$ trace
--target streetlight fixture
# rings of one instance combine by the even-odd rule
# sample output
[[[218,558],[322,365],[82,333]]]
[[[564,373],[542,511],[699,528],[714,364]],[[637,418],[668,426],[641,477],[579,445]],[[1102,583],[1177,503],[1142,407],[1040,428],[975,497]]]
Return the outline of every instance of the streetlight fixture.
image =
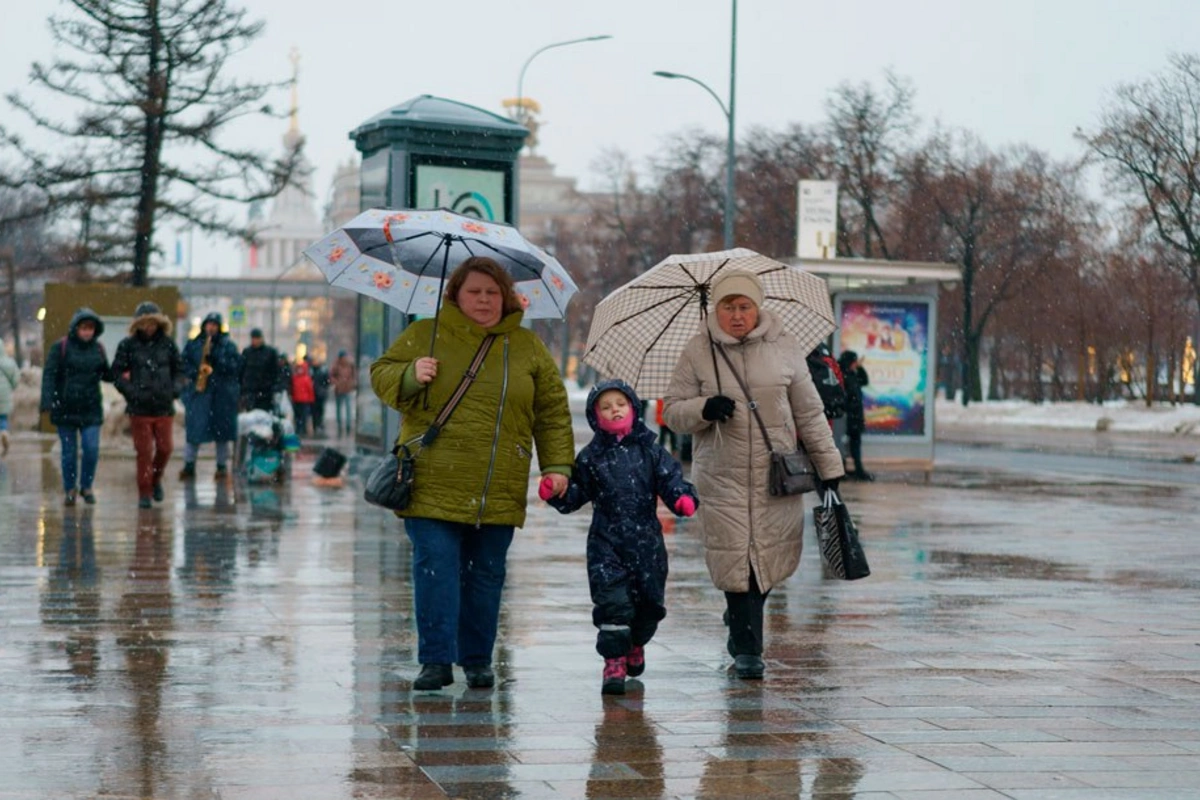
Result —
[[[597,35],[548,44],[535,51],[527,58],[522,67],[519,74],[517,94],[517,106],[518,121],[523,125],[527,117],[523,104],[523,84],[526,71],[532,61],[539,55],[548,50],[588,42],[605,40],[614,38],[610,35]]]
[[[527,125],[528,115],[524,106],[523,86],[526,72],[532,61],[538,56],[548,50],[584,43],[612,39],[612,35],[596,35],[548,44],[534,51],[526,60],[520,70],[518,81],[516,105],[518,122],[523,125]],[[567,368],[569,349],[570,327],[567,319],[564,315],[563,324],[563,335],[561,365],[561,373],[565,376]]]
[[[736,213],[735,194],[735,121],[736,75],[737,13],[737,0],[732,0],[731,49],[729,101],[728,105],[704,82],[692,76],[668,71],[654,71],[654,75],[662,78],[686,80],[696,84],[705,90],[718,104],[727,121],[726,172],[724,207],[724,248],[731,249],[734,245],[734,226]]]

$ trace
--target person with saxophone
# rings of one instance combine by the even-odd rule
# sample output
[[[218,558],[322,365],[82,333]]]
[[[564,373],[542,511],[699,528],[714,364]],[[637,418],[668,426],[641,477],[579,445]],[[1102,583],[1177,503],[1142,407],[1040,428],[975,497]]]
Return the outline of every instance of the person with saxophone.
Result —
[[[231,445],[237,438],[237,419],[240,390],[239,380],[241,359],[235,344],[222,329],[222,317],[213,311],[204,318],[200,333],[185,345],[182,356],[184,374],[188,382],[181,397],[184,405],[186,441],[183,467],[179,475],[181,481],[195,478],[195,463],[201,444],[214,441],[216,452],[215,480],[225,480],[229,475],[228,467]]]

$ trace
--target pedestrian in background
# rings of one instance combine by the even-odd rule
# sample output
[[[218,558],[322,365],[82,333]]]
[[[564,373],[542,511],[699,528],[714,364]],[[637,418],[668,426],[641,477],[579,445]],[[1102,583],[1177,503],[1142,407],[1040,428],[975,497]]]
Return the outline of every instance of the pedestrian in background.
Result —
[[[492,258],[471,256],[459,265],[448,279],[433,341],[434,319],[420,319],[406,328],[371,368],[372,389],[379,398],[401,413],[401,443],[423,435],[449,400],[489,335],[496,336],[476,377],[436,439],[417,458],[418,477],[409,507],[399,512],[412,545],[414,601],[421,672],[411,686],[417,690],[437,690],[454,682],[452,664],[461,664],[470,688],[494,686],[492,662],[508,553],[515,529],[525,523],[531,461],[535,447],[543,476],[551,475],[554,495],[565,493],[574,458],[574,440],[566,391],[553,358],[535,332],[521,326],[523,311],[509,274]]]
[[[140,508],[150,508],[153,501],[161,502],[164,498],[162,479],[173,448],[173,427],[175,412],[175,399],[180,393],[182,378],[181,354],[171,336],[172,323],[155,303],[147,301],[137,305],[127,337],[120,342],[113,360],[112,371],[116,387],[126,399],[126,414],[130,416],[131,430],[136,456],[136,478]]]
[[[846,435],[849,452],[854,464],[854,470],[849,477],[864,481],[874,481],[874,476],[864,468],[862,458],[862,436],[865,431],[865,417],[862,387],[869,385],[869,378],[855,351],[847,350],[840,355],[838,360],[843,374],[846,398]]]
[[[202,444],[214,441],[217,464],[214,479],[223,480],[229,476],[228,465],[231,444],[237,438],[237,419],[240,390],[241,359],[235,344],[222,329],[222,316],[214,311],[205,317],[198,335],[186,343],[182,356],[183,370],[187,382],[182,397],[186,413],[185,420],[186,443],[183,468],[179,479],[187,480],[195,478],[195,462]]]
[[[335,398],[335,411],[339,437],[350,434],[352,430],[352,413],[353,397],[357,387],[357,368],[353,359],[348,354],[346,350],[340,350],[331,370],[331,379],[333,386]]]
[[[324,364],[314,359],[308,358],[313,385],[314,396],[312,414],[314,436],[325,436],[324,425],[327,403],[331,382],[329,371]]]
[[[9,417],[13,408],[13,394],[19,382],[19,369],[15,361],[7,352],[7,344],[0,338],[0,457],[6,456],[10,446],[9,427]]]
[[[292,404],[295,418],[295,430],[298,435],[307,435],[309,421],[312,416],[315,397],[315,393],[310,365],[306,357],[297,360],[291,371],[290,399]]]
[[[57,428],[61,446],[61,463],[64,505],[73,506],[78,496],[91,505],[97,501],[92,490],[99,457],[99,442],[104,413],[101,385],[102,381],[113,381],[107,356],[99,338],[104,332],[104,323],[94,311],[85,307],[76,311],[71,320],[68,334],[53,344],[48,352],[42,380],[40,410],[50,414],[51,421]]]
[[[642,675],[646,664],[644,649],[666,614],[665,595],[669,561],[657,510],[659,497],[679,516],[692,517],[698,504],[696,489],[682,477],[682,468],[645,425],[640,412],[643,406],[633,389],[621,380],[607,380],[596,385],[588,395],[586,416],[595,436],[576,457],[567,492],[555,498],[552,479],[546,476],[539,485],[539,496],[562,513],[571,513],[590,501],[593,513],[587,540],[587,565],[593,623],[598,630],[596,650],[605,660],[601,688],[603,694],[624,694],[626,678]]]
[[[699,514],[707,568],[713,582],[726,596],[727,650],[735,658],[734,671],[740,679],[762,679],[765,668],[763,657],[763,609],[768,592],[791,576],[800,562],[805,504],[801,495],[771,496],[768,485],[771,451],[792,452],[801,441],[821,479],[817,489],[822,495],[837,484],[845,471],[799,343],[785,331],[781,320],[763,305],[763,285],[754,273],[735,270],[721,273],[711,288],[715,313],[709,314],[702,330],[690,339],[678,361],[664,400],[664,418],[673,430],[694,434],[693,477],[703,503]]]
[[[239,381],[241,396],[241,410],[258,410],[275,411],[275,394],[282,389],[279,362],[280,357],[275,348],[265,343],[262,330],[254,327],[250,333],[250,345],[242,351]]]

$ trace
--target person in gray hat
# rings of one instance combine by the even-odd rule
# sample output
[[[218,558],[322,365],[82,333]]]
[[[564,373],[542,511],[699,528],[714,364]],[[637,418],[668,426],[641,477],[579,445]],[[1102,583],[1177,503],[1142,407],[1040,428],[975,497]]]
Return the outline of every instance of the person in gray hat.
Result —
[[[175,399],[180,393],[182,377],[180,351],[171,336],[172,322],[154,302],[144,301],[137,306],[128,336],[119,343],[112,365],[115,386],[126,399],[126,413],[130,418],[132,436],[136,454],[136,476],[140,508],[151,508],[152,501],[163,501],[162,479],[173,448],[173,418],[175,414]]]

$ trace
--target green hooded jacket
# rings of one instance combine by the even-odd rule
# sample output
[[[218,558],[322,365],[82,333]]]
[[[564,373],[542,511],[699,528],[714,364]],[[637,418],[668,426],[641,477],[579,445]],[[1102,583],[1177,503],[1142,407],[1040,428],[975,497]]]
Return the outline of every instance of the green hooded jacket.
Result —
[[[540,472],[570,475],[574,457],[574,438],[566,392],[552,356],[537,335],[521,326],[522,312],[511,313],[487,330],[472,322],[457,306],[447,303],[440,310],[433,355],[438,361],[437,377],[429,384],[428,397],[412,373],[416,359],[429,355],[434,320],[420,320],[409,326],[370,368],[372,387],[377,396],[403,415],[399,442],[409,442],[421,436],[453,393],[487,333],[497,336],[476,378],[434,442],[417,454],[412,503],[399,516],[427,518],[472,524],[524,525],[533,446],[536,442]]]

